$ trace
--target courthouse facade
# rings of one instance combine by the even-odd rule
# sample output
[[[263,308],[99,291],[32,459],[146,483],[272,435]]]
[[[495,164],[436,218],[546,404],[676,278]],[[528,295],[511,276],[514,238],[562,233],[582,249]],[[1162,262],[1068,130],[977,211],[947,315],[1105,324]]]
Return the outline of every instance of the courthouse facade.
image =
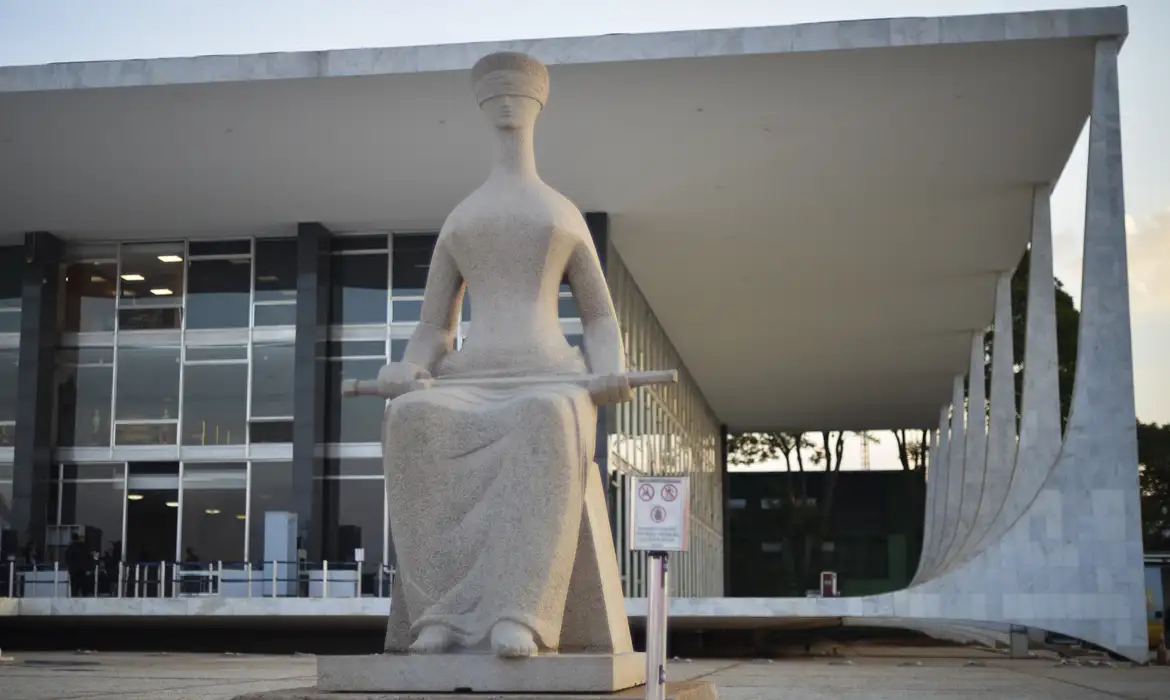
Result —
[[[1125,7],[956,17],[928,17],[476,44],[0,67],[0,505],[5,553],[52,561],[73,531],[124,560],[269,561],[269,543],[292,542],[281,557],[357,566],[367,594],[394,559],[381,479],[380,401],[338,397],[342,378],[370,376],[399,355],[417,317],[429,251],[448,212],[487,176],[490,140],[467,86],[474,61],[495,50],[523,50],[550,66],[551,94],[535,134],[541,177],[585,211],[614,296],[632,369],[679,368],[680,384],[639,391],[635,402],[603,411],[595,462],[604,473],[631,617],[643,612],[643,563],[626,549],[627,483],[633,473],[686,473],[694,477],[690,550],[673,568],[676,624],[743,626],[791,617],[881,617],[970,637],[1019,625],[1072,635],[1140,660],[1147,646],[1126,267],[1118,57],[1129,29]],[[724,439],[727,432],[936,428],[926,478],[922,554],[904,591],[836,598],[722,598],[726,577]],[[1061,425],[1054,315],[1049,198],[1080,136],[1088,145],[1079,357],[1068,423]],[[983,376],[987,328],[1011,328],[1011,273],[1031,247],[1021,421],[1016,421],[1010,337],[995,338],[990,383]],[[19,615],[141,614],[117,599],[47,605],[27,597],[14,608]],[[180,595],[151,609],[160,615],[212,615]],[[295,513],[297,538],[277,537],[272,513]],[[285,600],[248,601],[252,614],[283,615]],[[567,338],[581,334],[567,294],[560,309]],[[471,288],[461,334],[475,334],[475,290]]]

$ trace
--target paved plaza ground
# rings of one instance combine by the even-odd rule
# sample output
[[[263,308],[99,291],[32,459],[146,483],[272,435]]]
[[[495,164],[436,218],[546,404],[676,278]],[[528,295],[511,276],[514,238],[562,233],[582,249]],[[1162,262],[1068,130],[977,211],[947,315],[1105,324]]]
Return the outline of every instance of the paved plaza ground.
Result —
[[[721,700],[912,700],[916,698],[1042,700],[1170,699],[1170,667],[1140,667],[1085,659],[1077,665],[1061,665],[1050,657],[1015,662],[997,654],[962,648],[843,648],[824,655],[768,661],[699,660],[674,662],[669,670],[672,680],[701,678],[715,682]],[[0,700],[179,700],[227,700],[244,693],[312,685],[316,660],[310,656],[19,652],[5,649],[6,661],[0,663]]]

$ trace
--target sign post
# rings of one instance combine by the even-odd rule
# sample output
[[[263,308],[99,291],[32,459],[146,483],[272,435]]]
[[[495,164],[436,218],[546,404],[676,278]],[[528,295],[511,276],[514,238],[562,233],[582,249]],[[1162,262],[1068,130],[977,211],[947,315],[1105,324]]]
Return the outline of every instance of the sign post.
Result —
[[[648,552],[650,568],[646,621],[646,655],[647,665],[646,700],[665,700],[668,607],[669,595],[668,561],[670,552],[687,551],[690,500],[688,476],[663,476],[659,477],[634,477],[632,491],[631,550]]]

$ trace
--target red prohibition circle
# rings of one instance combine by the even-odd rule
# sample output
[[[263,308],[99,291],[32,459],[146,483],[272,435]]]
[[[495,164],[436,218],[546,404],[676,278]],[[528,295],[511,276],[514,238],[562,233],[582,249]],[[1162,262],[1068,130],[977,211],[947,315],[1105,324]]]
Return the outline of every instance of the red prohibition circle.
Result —
[[[638,488],[638,496],[641,501],[649,501],[653,499],[655,494],[654,486],[650,484],[641,484]]]
[[[678,492],[677,487],[672,484],[667,484],[662,487],[662,491],[661,493],[663,500],[670,502],[674,501],[678,496]]]

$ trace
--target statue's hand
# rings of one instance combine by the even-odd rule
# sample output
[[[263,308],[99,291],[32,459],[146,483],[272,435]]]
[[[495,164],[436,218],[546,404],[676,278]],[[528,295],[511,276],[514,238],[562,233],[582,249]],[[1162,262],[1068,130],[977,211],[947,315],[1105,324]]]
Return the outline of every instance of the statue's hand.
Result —
[[[433,381],[429,372],[424,368],[414,364],[405,362],[393,362],[380,369],[377,378],[379,395],[391,398],[413,391],[427,388],[432,385]]]
[[[588,389],[595,404],[602,405],[621,403],[628,401],[633,397],[633,390],[626,376],[618,374],[602,375],[590,382]]]

